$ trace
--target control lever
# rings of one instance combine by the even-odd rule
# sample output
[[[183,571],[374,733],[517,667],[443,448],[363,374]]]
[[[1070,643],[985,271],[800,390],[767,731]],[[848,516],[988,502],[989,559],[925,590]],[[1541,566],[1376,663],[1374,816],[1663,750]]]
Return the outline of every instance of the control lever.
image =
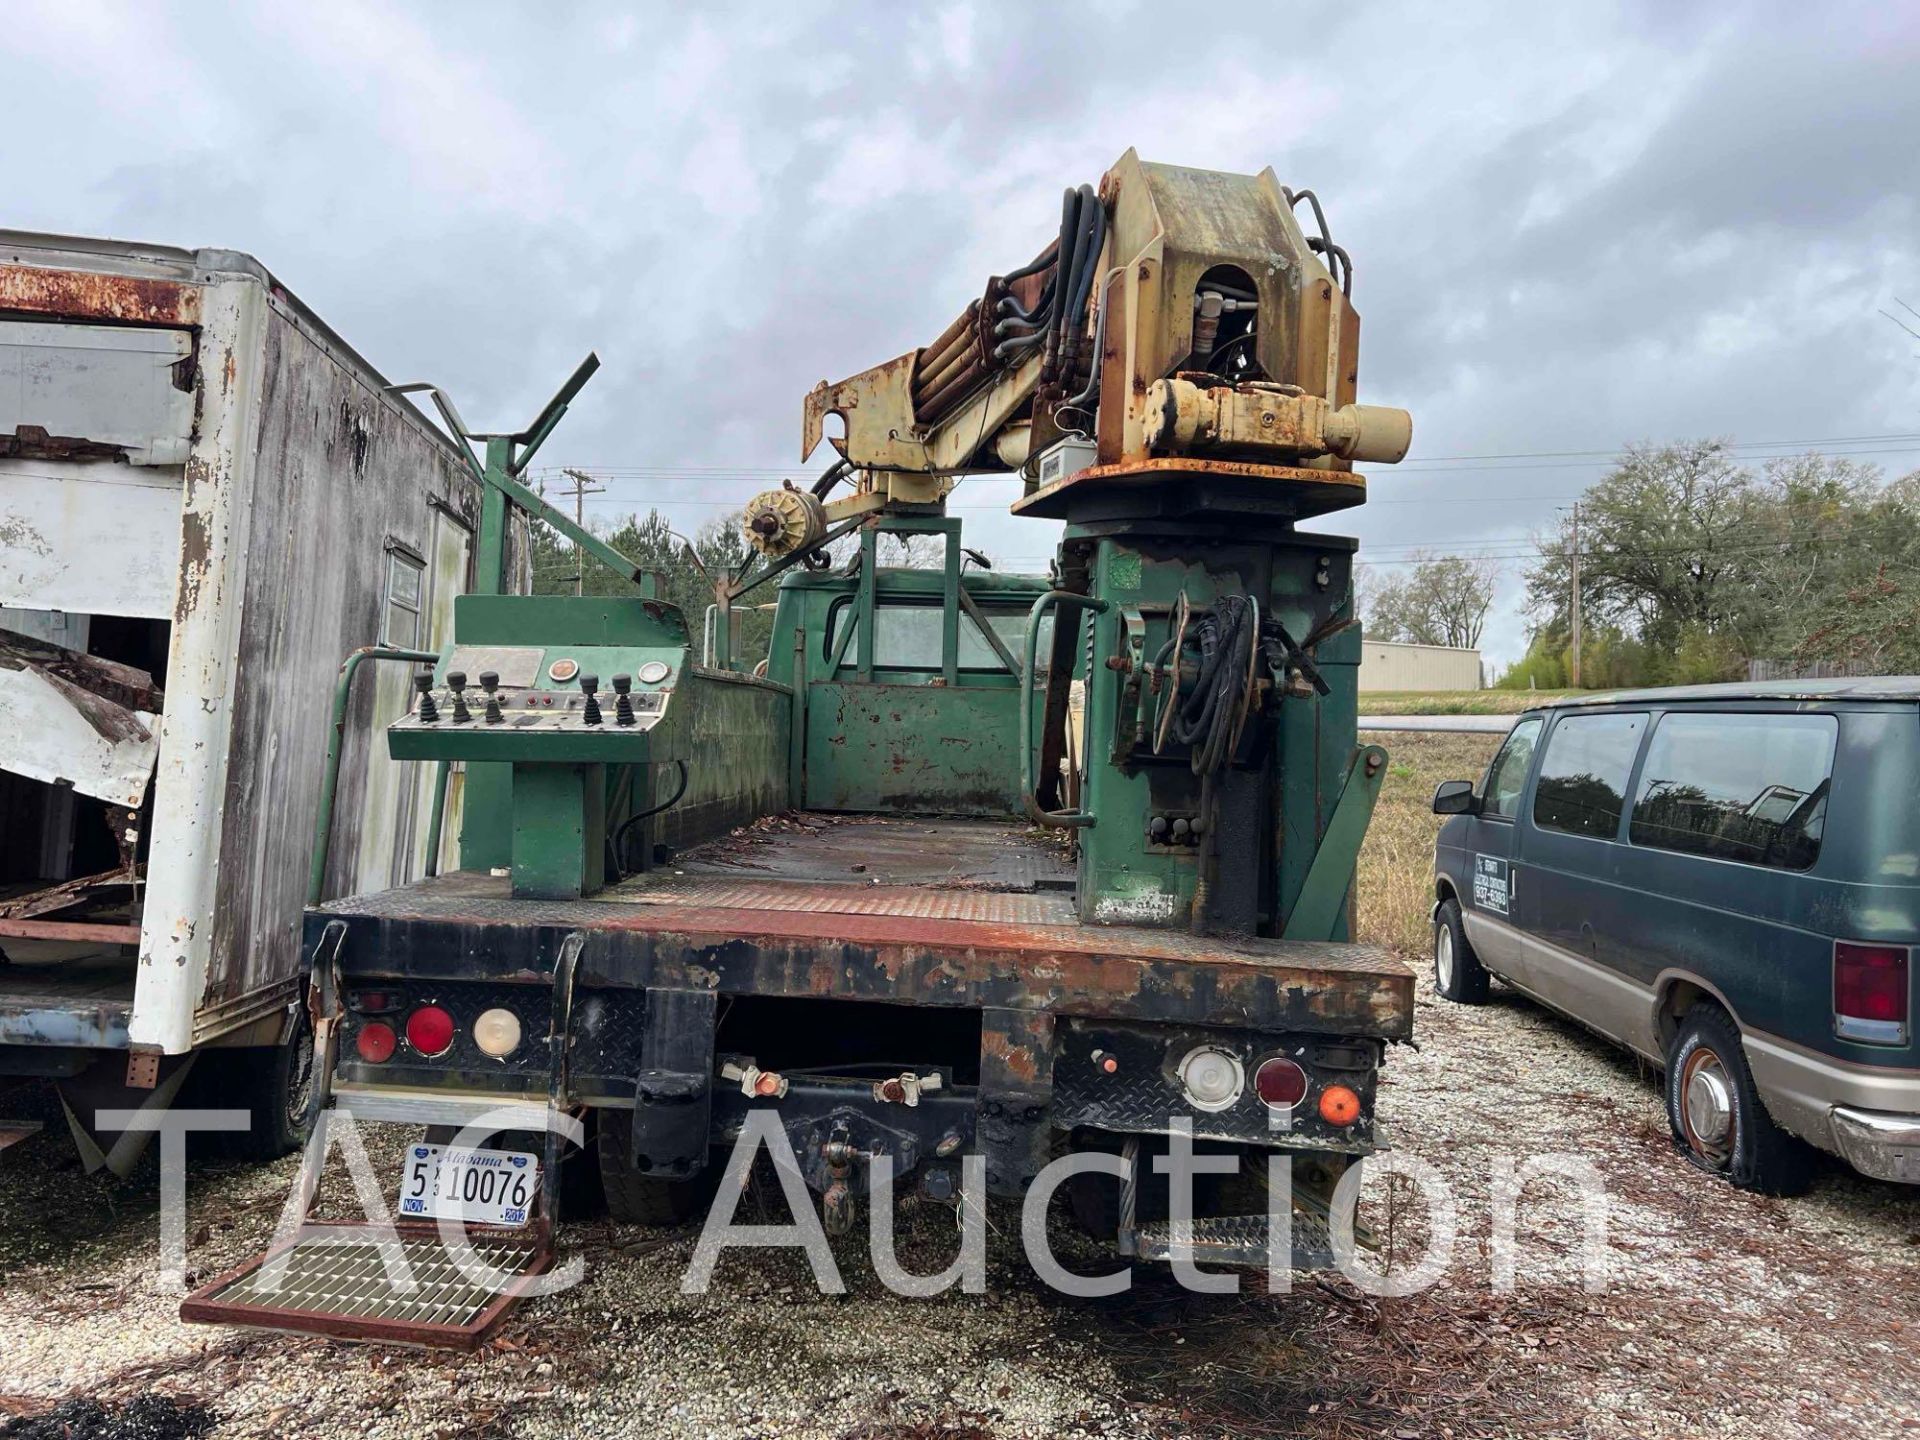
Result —
[[[437,724],[439,717],[432,691],[433,679],[431,672],[423,672],[416,675],[413,682],[419,694],[417,716],[420,724]]]
[[[631,726],[636,722],[630,696],[632,681],[628,674],[617,674],[612,677],[612,686],[617,698],[615,723],[619,726]]]
[[[467,683],[465,672],[449,671],[446,676],[446,682],[453,693],[453,708],[451,719],[453,724],[464,724],[471,723],[472,717],[466,702],[464,693]]]
[[[595,674],[582,673],[579,678],[580,688],[586,698],[583,713],[583,723],[589,726],[597,726],[603,724],[603,717],[597,700],[598,678]]]
[[[497,693],[500,680],[496,671],[483,671],[478,674],[478,681],[486,696],[484,719],[486,724],[501,724],[504,720]]]

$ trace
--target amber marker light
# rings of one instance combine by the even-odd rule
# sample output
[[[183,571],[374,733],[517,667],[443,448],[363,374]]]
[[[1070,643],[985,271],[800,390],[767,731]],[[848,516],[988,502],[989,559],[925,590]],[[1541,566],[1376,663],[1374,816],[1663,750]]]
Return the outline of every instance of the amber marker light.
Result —
[[[1344,1085],[1334,1084],[1326,1087],[1320,1094],[1318,1105],[1320,1116],[1330,1125],[1342,1128],[1353,1124],[1359,1116],[1361,1107],[1359,1098],[1355,1091]]]

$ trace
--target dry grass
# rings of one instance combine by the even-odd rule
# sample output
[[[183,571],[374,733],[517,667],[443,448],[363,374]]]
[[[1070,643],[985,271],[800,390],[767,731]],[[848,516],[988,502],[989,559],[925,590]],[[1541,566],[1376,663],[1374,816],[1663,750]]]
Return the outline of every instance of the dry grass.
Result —
[[[1409,955],[1424,955],[1429,941],[1429,915],[1432,903],[1433,846],[1441,820],[1429,809],[1435,784],[1446,779],[1478,779],[1503,738],[1499,735],[1403,733],[1391,736],[1389,769],[1361,855],[1358,878],[1358,940],[1386,945]]]
[[[1361,715],[1426,715],[1515,714],[1553,699],[1576,693],[1569,690],[1541,690],[1537,691],[1484,689],[1476,691],[1424,692],[1377,691],[1360,694],[1357,706]]]

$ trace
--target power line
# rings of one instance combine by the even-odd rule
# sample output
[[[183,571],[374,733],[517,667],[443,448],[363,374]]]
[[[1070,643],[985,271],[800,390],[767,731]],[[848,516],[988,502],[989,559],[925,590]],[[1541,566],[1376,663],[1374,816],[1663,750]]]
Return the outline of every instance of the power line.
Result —
[[[587,495],[601,492],[606,488],[591,475],[579,468],[569,468],[561,472],[572,483],[576,526],[585,529],[583,506]],[[584,580],[586,568],[586,558],[583,548],[576,546],[577,565],[575,585],[576,596],[584,596]]]
[[[595,464],[577,466],[604,478],[660,478],[709,476],[742,478],[790,476],[802,470],[803,466],[781,467],[718,465],[655,465]],[[1579,460],[1596,463],[1612,463],[1634,446],[1608,449],[1547,450],[1420,456],[1401,461],[1393,470],[1403,473],[1413,469],[1439,465],[1536,460]],[[1920,432],[1725,442],[1717,448],[1740,454],[1751,451],[1781,450],[1792,451],[1832,445],[1882,445],[1892,442],[1920,442]],[[1904,445],[1898,449],[1858,450],[1843,453],[1920,453],[1913,445]],[[565,473],[555,467],[534,472],[538,474]],[[1560,466],[1527,466],[1510,468],[1569,468]]]

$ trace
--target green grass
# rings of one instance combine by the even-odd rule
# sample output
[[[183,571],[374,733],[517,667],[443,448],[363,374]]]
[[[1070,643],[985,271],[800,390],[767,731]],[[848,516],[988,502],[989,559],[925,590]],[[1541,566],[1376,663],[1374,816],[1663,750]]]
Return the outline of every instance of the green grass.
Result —
[[[1433,788],[1444,779],[1478,780],[1504,737],[1493,734],[1405,733],[1384,737],[1392,759],[1363,847],[1359,863],[1357,935],[1358,940],[1385,945],[1412,957],[1425,956],[1430,937],[1434,843],[1442,819],[1430,811]]]
[[[1406,692],[1381,691],[1361,693],[1357,706],[1361,715],[1487,715],[1514,714],[1550,700],[1580,693],[1572,690],[1508,690],[1485,689],[1476,691]]]

